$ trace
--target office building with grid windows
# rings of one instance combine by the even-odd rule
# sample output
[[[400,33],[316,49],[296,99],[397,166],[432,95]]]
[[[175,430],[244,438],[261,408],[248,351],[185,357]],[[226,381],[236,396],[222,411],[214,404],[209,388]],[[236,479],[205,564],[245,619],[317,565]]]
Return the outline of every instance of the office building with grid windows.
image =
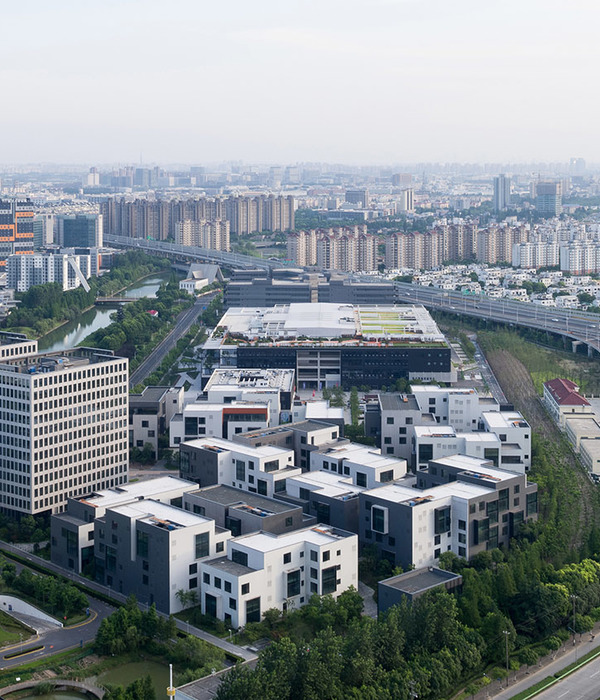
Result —
[[[32,355],[14,359],[3,358],[0,364],[0,510],[7,512],[25,514],[57,513],[63,510],[67,499],[125,483],[128,477],[128,359],[114,356],[111,351],[91,348],[76,348],[56,353]]]

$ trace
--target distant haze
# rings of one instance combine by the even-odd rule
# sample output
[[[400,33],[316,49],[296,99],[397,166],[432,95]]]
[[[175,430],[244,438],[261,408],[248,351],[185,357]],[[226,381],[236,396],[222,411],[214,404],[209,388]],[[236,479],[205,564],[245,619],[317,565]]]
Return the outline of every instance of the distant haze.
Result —
[[[600,5],[596,0],[215,0],[56,0],[3,3],[0,72],[2,91],[0,162],[140,162],[202,162],[229,159],[250,161],[388,163],[424,161],[564,161],[575,155],[599,162],[598,120],[600,93],[598,88]]]

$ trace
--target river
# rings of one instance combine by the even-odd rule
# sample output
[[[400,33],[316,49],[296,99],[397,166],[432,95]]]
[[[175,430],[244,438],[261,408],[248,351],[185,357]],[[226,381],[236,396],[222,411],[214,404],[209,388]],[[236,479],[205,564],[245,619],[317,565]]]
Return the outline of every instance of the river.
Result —
[[[40,351],[48,352],[57,351],[77,346],[91,333],[110,324],[112,315],[115,311],[116,306],[112,307],[103,305],[94,307],[83,313],[78,319],[63,325],[39,339],[38,346]],[[161,284],[167,282],[171,277],[173,271],[169,270],[146,278],[135,283],[119,294],[122,296],[133,297],[154,297]]]

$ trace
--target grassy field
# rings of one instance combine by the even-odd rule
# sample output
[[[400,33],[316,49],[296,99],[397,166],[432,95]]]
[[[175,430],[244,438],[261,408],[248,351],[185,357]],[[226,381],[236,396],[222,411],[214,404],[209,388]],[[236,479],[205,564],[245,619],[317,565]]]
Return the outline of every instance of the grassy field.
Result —
[[[0,647],[2,647],[18,643],[21,641],[26,642],[33,634],[30,630],[9,615],[3,611],[0,611]]]
[[[519,360],[527,369],[539,394],[543,393],[543,383],[551,379],[558,377],[569,379],[579,385],[583,393],[600,394],[600,363],[595,359],[590,359],[582,355],[549,349],[525,340],[516,333],[504,330],[493,332],[478,332],[479,342],[486,351],[503,350],[509,352]]]

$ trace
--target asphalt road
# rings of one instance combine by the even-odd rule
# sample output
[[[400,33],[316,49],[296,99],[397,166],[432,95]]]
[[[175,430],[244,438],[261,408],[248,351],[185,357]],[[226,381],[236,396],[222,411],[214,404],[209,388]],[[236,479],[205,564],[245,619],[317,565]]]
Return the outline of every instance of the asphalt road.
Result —
[[[598,700],[600,697],[600,656],[577,671],[536,696],[537,700]]]
[[[451,313],[462,314],[479,318],[538,329],[560,334],[572,340],[580,340],[600,352],[600,315],[574,309],[559,309],[552,307],[544,307],[528,302],[511,301],[503,299],[497,300],[477,295],[465,295],[460,292],[443,290],[406,283],[396,283],[397,296],[403,302],[421,304],[431,309],[436,309]]]
[[[95,637],[102,620],[116,609],[96,599],[90,598],[90,616],[88,620],[68,628],[57,628],[42,633],[21,644],[1,648],[0,669],[15,667],[31,661],[50,656],[57,653],[92,641]],[[13,659],[4,659],[5,655],[21,650],[25,651],[43,645],[43,648],[25,655],[21,655]]]
[[[198,298],[192,307],[183,311],[178,317],[173,328],[164,339],[136,369],[130,376],[129,381],[129,386],[132,387],[141,382],[154,371],[159,366],[166,356],[175,346],[177,342],[189,329],[196,321],[203,308],[207,306],[219,292],[216,291],[212,294],[206,295]]]

